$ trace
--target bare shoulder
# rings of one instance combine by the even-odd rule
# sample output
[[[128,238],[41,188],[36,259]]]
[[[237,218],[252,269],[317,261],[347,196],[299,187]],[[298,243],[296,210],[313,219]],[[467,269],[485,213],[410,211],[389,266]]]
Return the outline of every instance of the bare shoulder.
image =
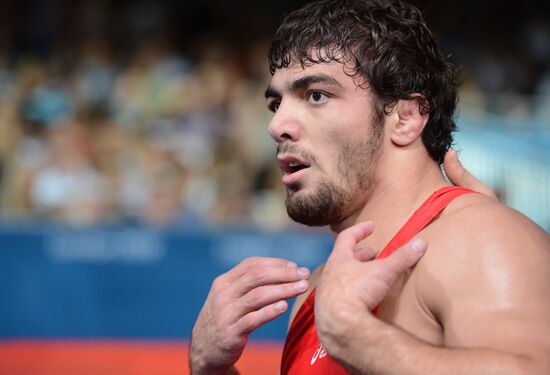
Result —
[[[541,261],[550,262],[550,236],[541,227],[519,212],[481,194],[468,194],[458,198],[452,202],[437,220],[425,230],[425,237],[429,242],[429,248],[434,250],[426,255],[427,260],[440,260],[462,258],[468,259],[489,256],[508,256],[514,258],[535,258]]]
[[[493,330],[493,321],[498,315],[500,326],[520,332],[534,332],[538,329],[550,329],[550,320],[545,312],[550,308],[550,301],[542,296],[550,295],[550,237],[544,230],[520,213],[480,194],[471,194],[455,199],[440,217],[419,235],[428,241],[428,251],[418,264],[415,273],[416,292],[423,303],[445,327],[446,343],[456,345],[475,342],[497,347],[504,342],[488,329],[481,334],[479,327],[482,322]],[[518,334],[516,339],[528,339]],[[477,326],[477,330],[468,328]],[[544,344],[550,346],[550,341]]]
[[[302,305],[315,287],[320,276],[324,268],[324,263],[315,269],[310,276],[308,280],[309,282],[308,290],[304,293],[298,296],[295,301],[291,310],[289,320],[288,329],[293,321],[297,313]]]

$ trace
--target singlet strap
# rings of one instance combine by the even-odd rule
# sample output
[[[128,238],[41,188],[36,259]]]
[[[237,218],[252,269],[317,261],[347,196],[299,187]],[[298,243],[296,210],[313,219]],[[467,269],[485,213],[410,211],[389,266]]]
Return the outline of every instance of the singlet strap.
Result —
[[[412,240],[414,236],[432,222],[432,220],[442,212],[447,206],[451,202],[456,198],[464,194],[476,192],[469,189],[455,186],[446,186],[436,191],[419,207],[379,254],[376,259],[382,259],[387,257],[400,247]]]

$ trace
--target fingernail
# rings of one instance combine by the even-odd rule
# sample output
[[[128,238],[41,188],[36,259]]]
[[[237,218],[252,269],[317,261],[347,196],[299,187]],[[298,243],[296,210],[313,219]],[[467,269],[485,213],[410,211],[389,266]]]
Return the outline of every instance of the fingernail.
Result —
[[[307,282],[305,280],[301,280],[294,284],[294,288],[298,291],[303,291],[307,289]]]
[[[308,277],[310,273],[308,269],[304,267],[302,267],[297,270],[297,272],[298,276],[305,279],[306,278]]]
[[[297,267],[297,264],[294,262],[290,261],[287,263],[287,267]]]
[[[410,244],[411,248],[413,248],[416,252],[421,253],[421,254],[425,252],[427,248],[427,245],[425,241],[421,239],[414,239]]]
[[[282,301],[280,301],[276,303],[275,306],[274,306],[277,311],[282,311],[286,310],[287,306],[286,302]]]

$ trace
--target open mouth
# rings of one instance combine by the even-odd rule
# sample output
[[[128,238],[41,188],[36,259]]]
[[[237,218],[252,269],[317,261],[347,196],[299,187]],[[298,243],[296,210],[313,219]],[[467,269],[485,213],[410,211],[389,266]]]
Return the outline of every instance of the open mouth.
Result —
[[[294,163],[290,163],[286,169],[284,171],[285,174],[291,174],[297,172],[301,170],[310,167],[304,164]]]
[[[284,175],[289,175],[310,167],[310,165],[304,161],[298,159],[293,157],[282,157],[277,159],[278,164]]]

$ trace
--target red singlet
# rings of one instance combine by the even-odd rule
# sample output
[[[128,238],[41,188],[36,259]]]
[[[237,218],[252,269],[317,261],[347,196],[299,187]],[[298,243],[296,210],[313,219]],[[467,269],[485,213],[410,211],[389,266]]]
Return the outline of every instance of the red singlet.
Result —
[[[348,371],[329,356],[327,354],[319,340],[316,333],[314,311],[315,288],[313,289],[298,311],[289,330],[283,351],[281,367],[281,375],[321,374],[326,375],[349,375]],[[414,236],[424,228],[452,201],[459,196],[473,191],[463,188],[452,186],[447,186],[436,191],[417,209],[405,224],[390,241],[377,257],[379,259],[387,257],[400,247],[412,240]],[[375,308],[374,314],[378,313]]]

